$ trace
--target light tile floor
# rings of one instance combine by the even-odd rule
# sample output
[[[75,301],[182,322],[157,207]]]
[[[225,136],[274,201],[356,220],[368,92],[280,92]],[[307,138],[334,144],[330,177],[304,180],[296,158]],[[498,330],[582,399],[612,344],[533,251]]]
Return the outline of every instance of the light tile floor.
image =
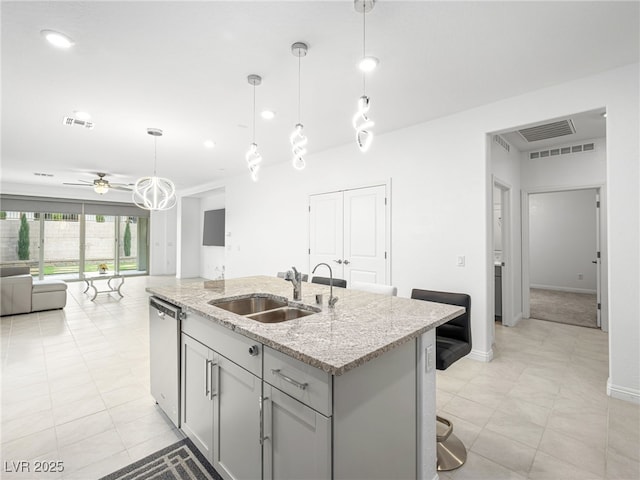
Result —
[[[67,307],[63,310],[0,318],[2,363],[0,477],[4,479],[96,479],[179,440],[182,436],[162,415],[149,394],[148,323],[147,286],[180,281],[170,277],[127,277],[121,300],[116,294],[100,294],[93,303],[83,292],[84,283],[70,283]],[[605,391],[607,376],[607,335],[597,330],[526,319],[515,328],[496,326],[495,360],[487,364],[464,359],[438,375],[437,403],[440,414],[454,421],[454,430],[470,451],[466,465],[455,471],[440,474],[440,479],[602,479],[635,480],[640,479],[640,406],[607,397]],[[64,462],[63,473],[34,473],[36,461]],[[21,466],[32,471],[16,472]]]

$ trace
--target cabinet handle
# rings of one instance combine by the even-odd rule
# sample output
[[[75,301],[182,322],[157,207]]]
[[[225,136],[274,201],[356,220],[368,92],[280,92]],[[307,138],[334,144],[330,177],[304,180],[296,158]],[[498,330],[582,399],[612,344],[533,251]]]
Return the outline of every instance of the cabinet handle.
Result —
[[[209,398],[212,400],[214,397],[218,395],[219,389],[219,367],[217,362],[212,362],[211,360],[210,364],[211,368],[210,373],[211,377],[211,383],[212,387],[210,389],[210,394]],[[214,393],[213,389],[213,384],[214,384],[212,376],[214,371],[213,367],[216,367],[216,389]]]
[[[280,369],[272,369],[271,371],[274,376],[275,374],[278,378],[279,377],[289,383],[302,390],[304,390],[308,387],[308,383],[301,383],[281,373]]]
[[[264,424],[263,405],[263,401],[267,401],[269,397],[265,397],[259,396],[259,426],[260,424],[259,433],[259,444],[262,445],[264,444],[264,440],[266,440],[270,437],[264,435]]]
[[[336,260],[333,260],[334,262],[338,264],[342,264],[344,262],[340,259]]]
[[[209,367],[210,361],[207,359],[205,359],[204,381],[204,395],[205,397],[209,397],[210,391],[209,386],[210,376],[209,371]]]
[[[350,264],[351,262],[348,260],[344,260],[343,264],[344,263],[346,265]]]

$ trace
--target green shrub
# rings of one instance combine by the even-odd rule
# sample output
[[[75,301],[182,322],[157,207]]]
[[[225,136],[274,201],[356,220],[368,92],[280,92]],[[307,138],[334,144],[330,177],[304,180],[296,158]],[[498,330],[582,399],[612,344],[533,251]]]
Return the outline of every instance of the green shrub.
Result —
[[[18,256],[19,260],[29,260],[30,255],[29,248],[30,239],[29,238],[29,227],[26,216],[23,212],[20,217],[20,223],[18,243]]]
[[[96,222],[99,223],[103,223],[105,222],[105,218],[104,215],[96,215]]]
[[[0,211],[0,220],[4,220],[6,219],[7,215],[6,211]]]
[[[129,221],[127,221],[124,234],[124,240],[123,238],[124,243],[123,248],[124,246],[124,253],[125,257],[129,257],[131,254],[131,233],[130,228]]]

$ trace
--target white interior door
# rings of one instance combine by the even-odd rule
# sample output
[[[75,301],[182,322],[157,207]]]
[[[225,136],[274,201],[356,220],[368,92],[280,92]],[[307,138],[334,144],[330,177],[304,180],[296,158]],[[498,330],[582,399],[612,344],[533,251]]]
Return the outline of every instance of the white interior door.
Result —
[[[386,187],[385,185],[344,191],[344,253],[343,258],[344,272],[348,285],[355,281],[383,284],[386,283],[386,211],[385,205]]]
[[[309,214],[310,243],[309,247],[310,267],[309,273],[311,279],[311,270],[319,263],[323,262],[332,266],[334,277],[343,278],[342,260],[343,256],[343,192],[333,192],[331,193],[310,196]],[[319,272],[319,276],[328,276],[328,271]]]
[[[354,281],[384,284],[388,282],[386,185],[354,189],[310,196],[309,215],[310,240],[309,247],[310,272],[318,263],[324,262],[332,266],[334,278],[346,279],[348,286]],[[318,274],[324,276],[329,275],[326,271]]]

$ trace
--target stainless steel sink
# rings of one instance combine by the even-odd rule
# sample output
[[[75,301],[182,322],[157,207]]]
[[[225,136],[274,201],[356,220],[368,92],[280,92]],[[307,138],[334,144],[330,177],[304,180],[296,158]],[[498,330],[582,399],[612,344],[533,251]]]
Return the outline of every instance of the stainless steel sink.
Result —
[[[277,323],[310,315],[317,312],[293,307],[285,307],[250,315],[246,317],[263,323]]]
[[[288,302],[285,300],[280,300],[264,295],[257,294],[245,298],[229,300],[213,300],[209,302],[209,304],[236,314],[239,315],[248,315],[288,306]]]

